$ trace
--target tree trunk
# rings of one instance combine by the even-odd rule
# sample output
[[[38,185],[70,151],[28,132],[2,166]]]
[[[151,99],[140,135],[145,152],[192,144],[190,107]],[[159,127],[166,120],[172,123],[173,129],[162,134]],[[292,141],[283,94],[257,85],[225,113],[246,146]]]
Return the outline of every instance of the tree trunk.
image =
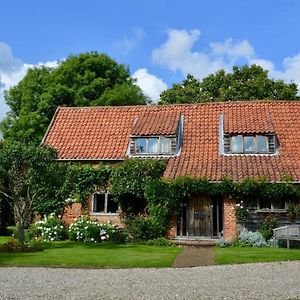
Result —
[[[23,222],[18,222],[17,224],[18,240],[21,246],[24,246],[25,242],[25,229],[23,224],[21,223]]]

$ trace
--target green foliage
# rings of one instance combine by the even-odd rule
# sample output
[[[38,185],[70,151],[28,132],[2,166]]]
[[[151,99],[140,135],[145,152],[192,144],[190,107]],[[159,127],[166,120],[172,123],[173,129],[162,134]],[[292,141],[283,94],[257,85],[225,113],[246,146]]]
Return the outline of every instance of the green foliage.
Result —
[[[35,207],[38,207],[41,203],[55,199],[55,204],[60,203],[63,207],[64,194],[61,190],[64,184],[64,177],[61,176],[61,166],[54,166],[56,154],[54,150],[45,146],[40,146],[36,147],[31,145],[27,146],[16,143],[5,143],[0,144],[0,192],[12,208],[14,213],[14,217],[19,230],[18,235],[20,242],[24,241],[24,229],[29,226],[31,216]]]
[[[288,220],[292,223],[293,223],[297,220],[295,219],[300,216],[300,205],[296,205],[292,203],[291,202],[288,206],[286,213]]]
[[[234,65],[232,73],[226,73],[223,69],[214,74],[210,74],[201,81],[198,80],[189,74],[182,84],[175,84],[169,89],[161,93],[160,104],[183,103],[191,103],[210,102],[221,101],[244,100],[260,100],[267,99],[271,100],[275,99],[280,100],[297,100],[297,84],[293,83],[286,83],[282,80],[276,80],[268,78],[268,71],[256,65],[247,65],[240,67]]]
[[[72,190],[71,195],[73,197],[79,202],[83,204],[89,195],[93,192],[97,190],[101,190],[103,191],[107,190],[112,170],[112,166],[108,164],[103,164],[101,163],[97,166],[83,165],[79,165],[73,164],[70,168],[66,184],[68,191]]]
[[[115,199],[120,205],[125,214],[132,214],[134,215],[144,210],[146,205],[144,194],[145,189],[152,180],[160,178],[163,174],[166,165],[166,161],[153,160],[149,159],[145,160],[137,159],[128,159],[115,167],[112,172],[110,180],[110,191],[113,195]]]
[[[32,240],[28,241],[25,243],[20,243],[19,240],[18,240],[14,238],[10,238],[7,242],[2,245],[1,249],[5,252],[11,252],[15,253],[24,252],[31,252],[42,251],[43,249],[43,245],[42,241],[38,239],[36,240]]]
[[[248,209],[244,206],[243,201],[240,201],[242,202],[236,204],[236,209],[235,213],[236,215],[237,223],[239,223],[243,225],[249,222],[250,218],[250,213]]]
[[[148,240],[146,243],[146,245],[153,246],[173,246],[172,242],[168,239],[163,237],[160,237],[152,240]]]
[[[65,240],[67,236],[64,222],[60,219],[53,213],[48,216],[46,216],[41,220],[36,222],[30,226],[29,235],[31,239],[40,239],[46,242],[58,241]]]
[[[99,223],[101,222],[91,220],[88,216],[81,216],[80,218],[70,225],[69,230],[69,239],[74,241],[83,242],[93,242],[95,243],[100,242],[113,241],[117,238],[119,238],[119,229],[117,226],[110,223]]]
[[[273,228],[274,230],[277,226],[278,227],[279,220],[279,216],[275,214],[268,214],[263,220],[259,227],[259,232],[261,233],[265,240],[268,240],[272,238],[273,236]]]
[[[126,216],[124,219],[126,226],[124,230],[127,238],[127,241],[132,242],[143,242],[161,237],[165,234],[165,227],[161,224],[154,218],[150,215],[138,215],[136,216]]]
[[[140,88],[134,84],[134,80],[130,76],[128,67],[118,63],[105,54],[100,54],[96,52],[91,52],[78,55],[71,55],[65,60],[60,62],[57,68],[47,68],[43,66],[29,69],[26,75],[18,84],[7,91],[5,95],[5,101],[11,109],[8,115],[0,126],[5,140],[10,140],[31,143],[40,144],[43,136],[55,111],[58,106],[84,106],[107,105],[127,105],[146,104],[149,100],[142,92]]]

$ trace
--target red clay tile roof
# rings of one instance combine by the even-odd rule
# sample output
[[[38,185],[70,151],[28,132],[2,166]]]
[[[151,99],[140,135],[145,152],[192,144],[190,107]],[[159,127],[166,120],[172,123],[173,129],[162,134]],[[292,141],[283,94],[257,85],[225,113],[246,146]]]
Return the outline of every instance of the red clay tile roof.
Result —
[[[180,115],[179,111],[169,110],[151,110],[147,111],[142,111],[134,121],[131,132],[132,136],[139,136],[162,135],[175,135],[177,131]]]
[[[51,145],[58,150],[58,159],[95,160],[114,160],[126,158],[130,135],[134,133],[149,134],[153,132],[169,134],[175,127],[175,122],[166,120],[176,120],[181,113],[184,120],[182,150],[178,156],[170,158],[164,176],[170,178],[186,175],[197,177],[205,177],[211,180],[219,180],[226,175],[234,180],[265,176],[270,180],[279,182],[284,174],[292,176],[294,181],[300,181],[300,102],[277,102],[239,102],[183,105],[115,107],[63,108],[59,108],[45,137],[45,143]],[[221,113],[224,118],[224,131],[230,133],[275,133],[279,141],[279,155],[219,155],[219,118]],[[162,119],[169,124],[160,127]],[[146,126],[149,119],[149,127]]]

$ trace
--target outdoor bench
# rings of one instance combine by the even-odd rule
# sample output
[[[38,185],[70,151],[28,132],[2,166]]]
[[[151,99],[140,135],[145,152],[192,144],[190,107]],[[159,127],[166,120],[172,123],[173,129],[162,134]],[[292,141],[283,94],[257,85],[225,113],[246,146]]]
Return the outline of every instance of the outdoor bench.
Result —
[[[287,242],[287,248],[290,248],[290,241],[293,240],[300,241],[300,225],[288,225],[290,226],[285,226],[277,228],[276,228],[273,230],[274,234],[275,243],[279,240],[286,240]]]

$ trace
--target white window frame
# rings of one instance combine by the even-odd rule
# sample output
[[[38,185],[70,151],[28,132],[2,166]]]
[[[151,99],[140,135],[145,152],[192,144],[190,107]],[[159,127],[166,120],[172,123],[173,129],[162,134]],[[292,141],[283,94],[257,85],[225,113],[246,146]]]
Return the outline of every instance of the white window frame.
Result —
[[[118,215],[120,210],[120,206],[118,204],[118,208],[116,212],[117,213],[111,213],[107,212],[108,202],[109,198],[107,197],[111,194],[107,192],[95,192],[92,196],[92,208],[91,215],[110,215],[114,216]],[[99,194],[105,195],[104,206],[104,212],[96,212],[94,211],[95,201],[95,195],[96,195]],[[111,201],[113,201],[112,199]]]
[[[257,203],[257,208],[256,212],[272,212],[281,213],[285,213],[288,205],[288,203],[286,200],[284,203],[284,208],[282,209],[275,208],[274,202],[272,200],[271,203],[271,208],[260,208],[260,201],[258,198]]]
[[[144,137],[140,136],[142,137],[136,137],[135,140],[135,145],[136,151],[135,155],[142,155],[140,156],[147,155],[169,155],[173,154],[172,152],[171,143],[171,139],[170,137],[162,136],[150,136]],[[156,152],[148,152],[148,147],[149,139],[154,139],[154,138],[158,140],[157,150],[159,150]],[[164,139],[168,139],[169,141],[169,152],[162,152],[161,147],[161,140]],[[144,152],[139,152],[138,145],[138,139],[145,139],[146,141],[146,151]]]
[[[261,155],[270,155],[274,154],[273,152],[271,153],[270,154],[269,143],[267,143],[268,152],[259,152],[257,149],[257,142],[258,136],[268,137],[268,135],[258,134],[253,135],[249,134],[241,135],[243,134],[239,134],[237,135],[233,135],[229,137],[230,139],[230,154],[239,155],[239,154],[248,155],[258,154]],[[242,152],[233,152],[232,149],[232,140],[233,140],[232,138],[236,136],[241,136],[242,138]],[[244,142],[245,137],[254,137],[254,141],[255,151],[245,151]]]

